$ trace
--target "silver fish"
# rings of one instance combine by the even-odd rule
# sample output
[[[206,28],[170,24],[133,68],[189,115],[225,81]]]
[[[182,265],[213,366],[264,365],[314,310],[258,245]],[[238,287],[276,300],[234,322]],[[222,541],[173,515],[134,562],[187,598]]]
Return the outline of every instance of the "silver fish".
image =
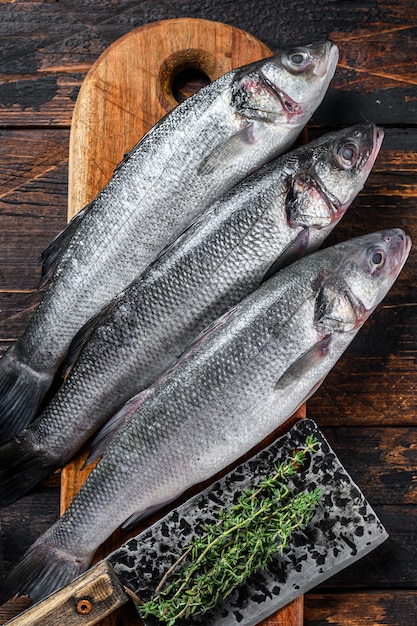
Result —
[[[328,41],[280,52],[272,57],[227,73],[178,106],[151,129],[116,170],[111,180],[92,202],[79,213],[43,254],[45,280],[54,277],[25,333],[9,350],[0,362],[0,433],[3,442],[32,420],[74,335],[92,316],[143,272],[168,242],[177,236],[194,217],[247,175],[272,158],[283,152],[291,145],[323,98],[336,67],[338,56],[337,47]]]
[[[87,568],[98,546],[121,524],[130,523],[147,512],[173,499],[192,485],[209,478],[247,452],[290,416],[317,388],[394,282],[407,258],[412,240],[400,229],[392,229],[366,235],[313,253],[284,268],[209,327],[190,347],[176,365],[149,388],[130,401],[120,412],[119,418],[123,421],[125,411],[131,418],[116,434],[99,462],[64,515],[38,539],[6,578],[0,589],[0,600],[4,601],[15,594],[28,594],[35,602],[68,582]]]
[[[169,368],[192,340],[208,324],[246,296],[293,254],[301,255],[316,249],[338,222],[365,182],[381,146],[384,132],[373,124],[363,124],[326,135],[271,162],[247,178],[207,211],[142,275],[81,331],[73,346],[75,364],[65,382],[42,414],[24,430],[0,447],[0,504],[5,507],[29,490],[44,477],[67,462],[88,438],[131,397],[148,386]],[[101,454],[101,446],[96,444],[94,454]]]

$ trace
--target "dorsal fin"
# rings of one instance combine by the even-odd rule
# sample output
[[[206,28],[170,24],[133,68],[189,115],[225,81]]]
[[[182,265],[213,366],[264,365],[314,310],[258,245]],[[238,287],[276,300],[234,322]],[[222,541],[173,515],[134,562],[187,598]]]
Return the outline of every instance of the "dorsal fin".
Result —
[[[52,278],[55,272],[58,262],[77,228],[80,222],[83,218],[87,210],[91,204],[85,206],[80,212],[76,214],[68,224],[50,243],[47,247],[40,255],[39,259],[42,263],[42,271],[39,289],[43,288]]]

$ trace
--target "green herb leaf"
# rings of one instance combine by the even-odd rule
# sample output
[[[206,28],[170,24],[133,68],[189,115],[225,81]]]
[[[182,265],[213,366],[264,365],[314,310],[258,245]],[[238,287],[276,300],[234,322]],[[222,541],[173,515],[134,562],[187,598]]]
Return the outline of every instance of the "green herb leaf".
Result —
[[[169,626],[173,626],[178,619],[207,611],[221,599],[226,598],[241,582],[255,571],[265,568],[275,553],[282,553],[295,530],[305,528],[312,518],[320,498],[320,489],[292,494],[285,480],[302,468],[310,454],[317,453],[318,441],[309,435],[303,448],[296,451],[290,459],[276,466],[274,474],[261,480],[258,486],[245,490],[234,505],[218,512],[218,521],[201,527],[202,534],[197,534],[185,548],[181,556],[165,575],[152,598],[139,607],[141,615],[145,618],[152,615]]]

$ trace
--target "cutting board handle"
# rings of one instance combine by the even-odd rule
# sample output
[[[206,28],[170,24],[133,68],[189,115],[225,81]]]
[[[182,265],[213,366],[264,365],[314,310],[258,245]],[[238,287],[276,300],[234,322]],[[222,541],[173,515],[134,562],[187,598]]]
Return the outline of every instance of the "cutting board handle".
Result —
[[[69,218],[91,201],[110,179],[114,169],[136,143],[157,121],[178,104],[172,89],[175,78],[185,69],[202,71],[210,82],[236,67],[273,55],[272,51],[264,44],[246,32],[226,24],[195,18],[178,18],[147,24],[127,34],[109,46],[93,65],[82,84],[74,110],[70,138],[69,165]]]

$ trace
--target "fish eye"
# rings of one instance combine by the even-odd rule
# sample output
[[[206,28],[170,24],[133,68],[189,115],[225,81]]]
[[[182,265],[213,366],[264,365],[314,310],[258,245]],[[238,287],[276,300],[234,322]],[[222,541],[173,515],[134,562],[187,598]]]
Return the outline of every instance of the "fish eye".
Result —
[[[302,71],[306,69],[310,63],[311,59],[310,55],[306,50],[296,49],[286,54],[285,57],[284,62],[288,69],[295,71]]]
[[[382,262],[383,258],[383,254],[382,256],[381,252],[375,252],[372,257],[372,261],[375,266],[380,266]]]
[[[354,166],[357,161],[358,157],[358,149],[356,145],[351,142],[347,142],[339,147],[337,155],[338,155],[338,160],[340,164],[344,169],[348,169]]]
[[[386,255],[385,251],[381,248],[377,247],[378,248],[373,247],[368,250],[368,262],[372,274],[377,274],[381,271],[385,264],[386,259]]]

